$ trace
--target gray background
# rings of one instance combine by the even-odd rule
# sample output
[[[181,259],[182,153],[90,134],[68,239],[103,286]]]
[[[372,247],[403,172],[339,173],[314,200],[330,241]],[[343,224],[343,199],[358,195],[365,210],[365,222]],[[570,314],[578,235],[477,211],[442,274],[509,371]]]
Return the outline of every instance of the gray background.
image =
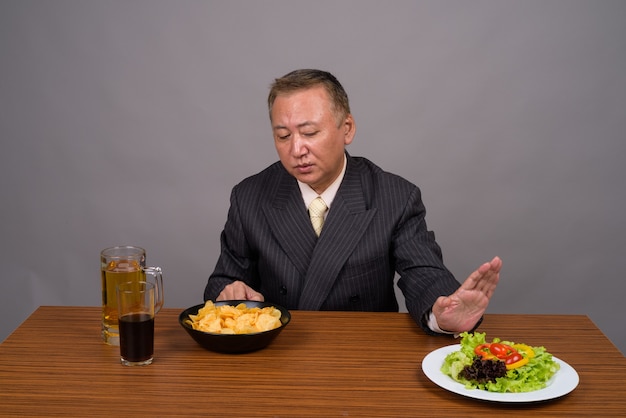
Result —
[[[504,261],[501,283],[488,310],[493,313],[587,314],[624,353],[626,349],[626,322],[624,318],[626,227],[624,220],[626,137],[626,2],[617,0],[467,1],[66,1],[0,0],[0,159],[1,225],[0,340],[4,339],[39,305],[100,305],[99,250],[117,244],[135,244],[147,248],[149,264],[162,266],[166,273],[166,307],[184,308],[202,302],[202,291],[219,253],[219,234],[226,218],[230,190],[238,181],[277,160],[271,136],[265,103],[269,82],[292,69],[306,67],[324,68],[338,76],[350,95],[358,132],[349,152],[366,157],[421,186],[428,211],[427,220],[443,248],[446,263],[461,281],[482,262],[498,254]]]

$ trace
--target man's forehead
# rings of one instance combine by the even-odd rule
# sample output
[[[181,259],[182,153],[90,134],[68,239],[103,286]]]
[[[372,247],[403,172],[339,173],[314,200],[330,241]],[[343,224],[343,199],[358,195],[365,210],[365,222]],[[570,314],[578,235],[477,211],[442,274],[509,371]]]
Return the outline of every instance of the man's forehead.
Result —
[[[332,111],[326,96],[320,96],[316,91],[309,94],[300,95],[294,99],[294,94],[286,94],[277,97],[271,112],[272,125],[274,129],[283,128],[288,126],[294,126],[298,128],[322,123],[327,117],[332,117]],[[300,93],[305,93],[312,89],[308,89],[305,91],[300,91]]]

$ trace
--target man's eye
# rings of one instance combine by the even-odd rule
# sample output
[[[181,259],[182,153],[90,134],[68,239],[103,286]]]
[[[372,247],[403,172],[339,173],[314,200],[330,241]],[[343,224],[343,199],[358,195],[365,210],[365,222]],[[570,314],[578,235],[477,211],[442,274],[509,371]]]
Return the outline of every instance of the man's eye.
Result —
[[[303,132],[303,136],[310,137],[312,137],[318,134],[319,131],[314,131],[312,132]]]
[[[286,134],[277,134],[277,138],[280,140],[285,140],[289,138],[290,136],[290,134],[288,133]]]

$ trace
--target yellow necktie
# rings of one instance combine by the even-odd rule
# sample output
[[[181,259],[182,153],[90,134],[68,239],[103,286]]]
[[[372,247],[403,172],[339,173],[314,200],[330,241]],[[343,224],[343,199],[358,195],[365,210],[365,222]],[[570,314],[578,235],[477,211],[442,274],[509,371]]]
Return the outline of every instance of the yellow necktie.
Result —
[[[310,218],[315,232],[318,237],[320,235],[324,221],[324,214],[328,208],[322,198],[318,196],[310,205],[308,209]]]

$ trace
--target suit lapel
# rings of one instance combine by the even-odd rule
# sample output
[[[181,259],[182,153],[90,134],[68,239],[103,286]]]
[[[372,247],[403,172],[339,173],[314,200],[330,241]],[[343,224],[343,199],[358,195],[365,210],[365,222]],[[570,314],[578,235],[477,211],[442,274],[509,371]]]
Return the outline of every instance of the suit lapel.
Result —
[[[376,209],[368,209],[360,172],[349,156],[348,165],[344,179],[333,202],[317,244],[313,249],[305,279],[304,287],[299,302],[299,309],[306,310],[319,310],[326,299],[347,259],[361,239],[376,212]]]
[[[299,271],[302,277],[306,274],[317,240],[305,208],[299,188],[295,179],[281,168],[281,174],[274,190],[275,194],[268,204],[263,206],[263,210],[271,229],[283,251]]]

